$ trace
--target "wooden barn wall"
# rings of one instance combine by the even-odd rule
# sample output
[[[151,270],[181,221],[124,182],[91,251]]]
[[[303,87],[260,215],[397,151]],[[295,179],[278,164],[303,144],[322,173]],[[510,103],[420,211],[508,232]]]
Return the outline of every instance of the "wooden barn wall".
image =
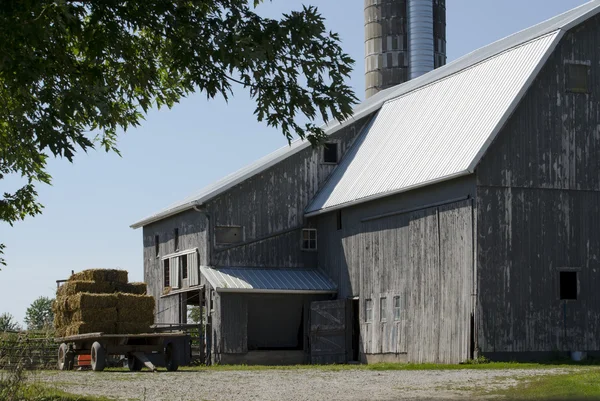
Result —
[[[215,293],[214,304],[214,310],[212,316],[213,340],[213,353],[215,354],[216,362],[219,362],[219,354],[225,354],[246,353],[248,350],[247,330],[248,320],[248,306],[246,297],[241,294],[225,294]]]
[[[478,346],[482,352],[498,352],[600,350],[600,340],[596,335],[600,329],[600,233],[597,228],[600,220],[600,54],[597,47],[600,42],[600,17],[595,17],[566,34],[513,115],[490,148],[477,169],[478,251]],[[566,62],[590,64],[590,94],[567,93],[565,89]],[[559,271],[566,268],[578,270],[580,298],[576,301],[561,301],[559,294]]]
[[[212,226],[243,226],[244,243],[224,249],[216,248],[212,256],[212,264],[218,266],[302,267],[306,265],[313,266],[317,262],[314,253],[300,251],[301,228],[304,224],[304,210],[324,182],[337,165],[321,164],[322,150],[307,148],[279,163],[262,173],[245,181],[208,203]],[[371,120],[371,116],[359,120],[331,136],[329,140],[338,142],[341,155],[345,154],[363,128]]]
[[[469,359],[474,255],[472,197],[475,191],[474,177],[467,177],[437,186],[342,210],[342,230],[335,231],[336,211],[318,217],[319,236],[319,267],[326,271],[340,286],[339,298],[358,296],[361,331],[361,352],[365,354],[407,354],[408,361],[454,363]],[[371,299],[373,304],[373,320],[366,322],[365,299]],[[401,311],[400,320],[394,320],[394,299],[400,297]],[[407,212],[369,221],[362,221],[370,217],[403,210]],[[413,209],[461,198],[466,199],[420,210]],[[380,303],[383,296],[388,301],[384,316],[380,316]]]
[[[175,252],[174,235],[175,228],[179,229],[179,250],[198,248],[199,256],[199,264],[206,264],[206,216],[194,211],[188,211],[143,227],[144,257],[144,280],[148,286],[148,293],[156,298],[156,313],[172,305],[172,298],[178,299],[178,297],[160,298],[163,294],[163,273],[161,257]],[[164,323],[179,323],[179,312],[172,315],[167,312],[157,315],[157,322]],[[159,235],[159,256],[156,258],[155,247],[155,235]]]
[[[383,214],[423,207],[429,205],[446,202],[456,199],[474,198],[476,191],[475,177],[472,175],[401,194],[387,197],[374,201],[342,209],[342,230],[336,230],[337,222],[337,212],[326,213],[308,221],[318,228],[318,265],[338,286],[338,296],[343,299],[360,295],[360,266],[362,254],[360,242],[361,238],[360,234],[366,229],[362,219]]]

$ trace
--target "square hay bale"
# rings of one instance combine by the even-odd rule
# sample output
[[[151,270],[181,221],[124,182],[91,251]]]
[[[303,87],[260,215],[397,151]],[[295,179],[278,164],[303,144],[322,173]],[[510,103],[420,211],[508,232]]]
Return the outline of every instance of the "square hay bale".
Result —
[[[116,326],[114,322],[98,322],[94,323],[80,322],[75,322],[70,325],[66,327],[66,336],[70,336],[82,334],[101,332],[107,334],[115,334],[116,330]]]
[[[54,314],[54,325],[55,329],[62,328],[69,326],[73,321],[71,312],[64,311],[60,311]]]
[[[72,321],[78,321],[88,323],[110,322],[113,323],[117,321],[117,309],[114,307],[110,308],[88,309],[80,309],[73,312],[71,316]]]
[[[114,288],[116,292],[120,292],[122,293],[129,294],[146,295],[147,291],[147,287],[146,283],[140,282],[135,282],[131,283],[124,284],[120,283],[114,283]]]
[[[76,311],[82,309],[93,309],[116,308],[118,299],[117,294],[101,294],[79,293],[78,294],[66,297],[66,305],[65,307],[67,311]]]
[[[78,273],[72,274],[68,281],[85,281],[108,282],[112,282],[126,284],[128,281],[128,272],[124,270],[106,269],[89,269]]]
[[[152,323],[142,322],[118,322],[116,325],[117,334],[139,334],[146,333],[150,332],[150,327]]]
[[[95,293],[99,294],[106,293],[111,293],[115,292],[114,287],[111,283],[102,281],[77,281],[69,281],[60,286],[57,291],[57,295],[73,295],[84,292],[87,293]]]
[[[133,322],[147,321],[154,322],[154,312],[155,304],[154,297],[145,295],[117,293],[117,304],[118,322]]]

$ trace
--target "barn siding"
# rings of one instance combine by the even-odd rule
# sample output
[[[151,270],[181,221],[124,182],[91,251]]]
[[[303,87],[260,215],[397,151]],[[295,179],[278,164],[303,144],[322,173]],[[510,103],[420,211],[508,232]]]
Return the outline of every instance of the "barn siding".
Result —
[[[281,162],[260,174],[245,181],[208,203],[207,207],[211,214],[211,224],[219,226],[242,226],[244,231],[244,241],[249,243],[225,249],[216,249],[213,255],[213,265],[218,266],[296,267],[313,267],[316,262],[316,256],[312,253],[303,252],[300,248],[301,229],[304,225],[304,209],[336,166],[321,163],[321,150],[307,148]],[[338,142],[341,155],[345,154],[357,136],[373,116],[367,116],[330,136],[330,140]]]
[[[161,257],[175,252],[174,243],[174,229],[179,228],[179,250],[198,248],[199,264],[205,264],[207,260],[206,236],[206,216],[194,211],[188,211],[158,222],[143,227],[144,255],[144,280],[148,286],[148,293],[155,297],[157,314],[156,321],[160,323],[179,323],[179,317],[180,311],[172,311],[175,300],[179,297],[160,298],[163,294],[163,273]],[[159,258],[155,253],[155,235],[159,235]],[[166,311],[158,315],[158,311]]]
[[[596,49],[600,39],[600,17],[595,17],[566,34],[513,115],[485,156],[477,170],[478,230],[478,346],[482,352],[566,351],[571,350],[600,350],[600,340],[594,335],[600,328],[600,294],[597,290],[599,269],[600,233],[594,229],[600,221],[600,101],[600,55]],[[572,94],[565,91],[566,61],[586,63],[591,66],[591,94]],[[576,301],[559,301],[558,273],[561,268],[579,268],[580,299]]]
[[[319,230],[319,267],[328,273],[340,287],[338,296],[342,298],[358,296],[361,333],[361,353],[366,354],[407,354],[407,360],[414,362],[458,362],[469,358],[470,322],[472,309],[473,263],[473,215],[471,198],[475,192],[474,176],[464,178],[405,194],[393,196],[342,210],[342,230],[335,231],[336,211],[316,217]],[[395,295],[400,297],[402,308],[401,318],[394,322],[393,305]],[[373,320],[369,323],[365,319],[365,299],[373,299]],[[414,209],[463,197],[465,200],[419,210]],[[384,323],[380,314],[380,300],[383,296],[387,299]],[[370,217],[403,210],[408,212],[366,221]]]

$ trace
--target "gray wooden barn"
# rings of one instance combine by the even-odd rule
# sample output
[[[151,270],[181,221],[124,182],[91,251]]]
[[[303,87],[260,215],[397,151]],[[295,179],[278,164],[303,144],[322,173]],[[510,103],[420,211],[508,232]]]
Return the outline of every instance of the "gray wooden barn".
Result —
[[[351,120],[328,125],[329,142],[325,148],[315,149],[299,141],[266,157],[173,206],[132,225],[143,228],[145,280],[157,301],[158,323],[184,322],[188,304],[206,305],[207,340],[214,363],[299,363],[303,362],[390,361],[457,363],[481,354],[497,359],[542,358],[558,351],[600,351],[600,61],[600,2],[594,1],[545,22],[494,43],[416,79],[376,94],[359,106]]]

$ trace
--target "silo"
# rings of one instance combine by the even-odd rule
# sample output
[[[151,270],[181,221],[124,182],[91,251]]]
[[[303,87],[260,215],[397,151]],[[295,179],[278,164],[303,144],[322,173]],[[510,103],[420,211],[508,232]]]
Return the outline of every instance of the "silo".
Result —
[[[366,94],[367,98],[384,89],[406,82],[446,63],[445,0],[365,0],[364,4],[365,22],[365,52]]]

